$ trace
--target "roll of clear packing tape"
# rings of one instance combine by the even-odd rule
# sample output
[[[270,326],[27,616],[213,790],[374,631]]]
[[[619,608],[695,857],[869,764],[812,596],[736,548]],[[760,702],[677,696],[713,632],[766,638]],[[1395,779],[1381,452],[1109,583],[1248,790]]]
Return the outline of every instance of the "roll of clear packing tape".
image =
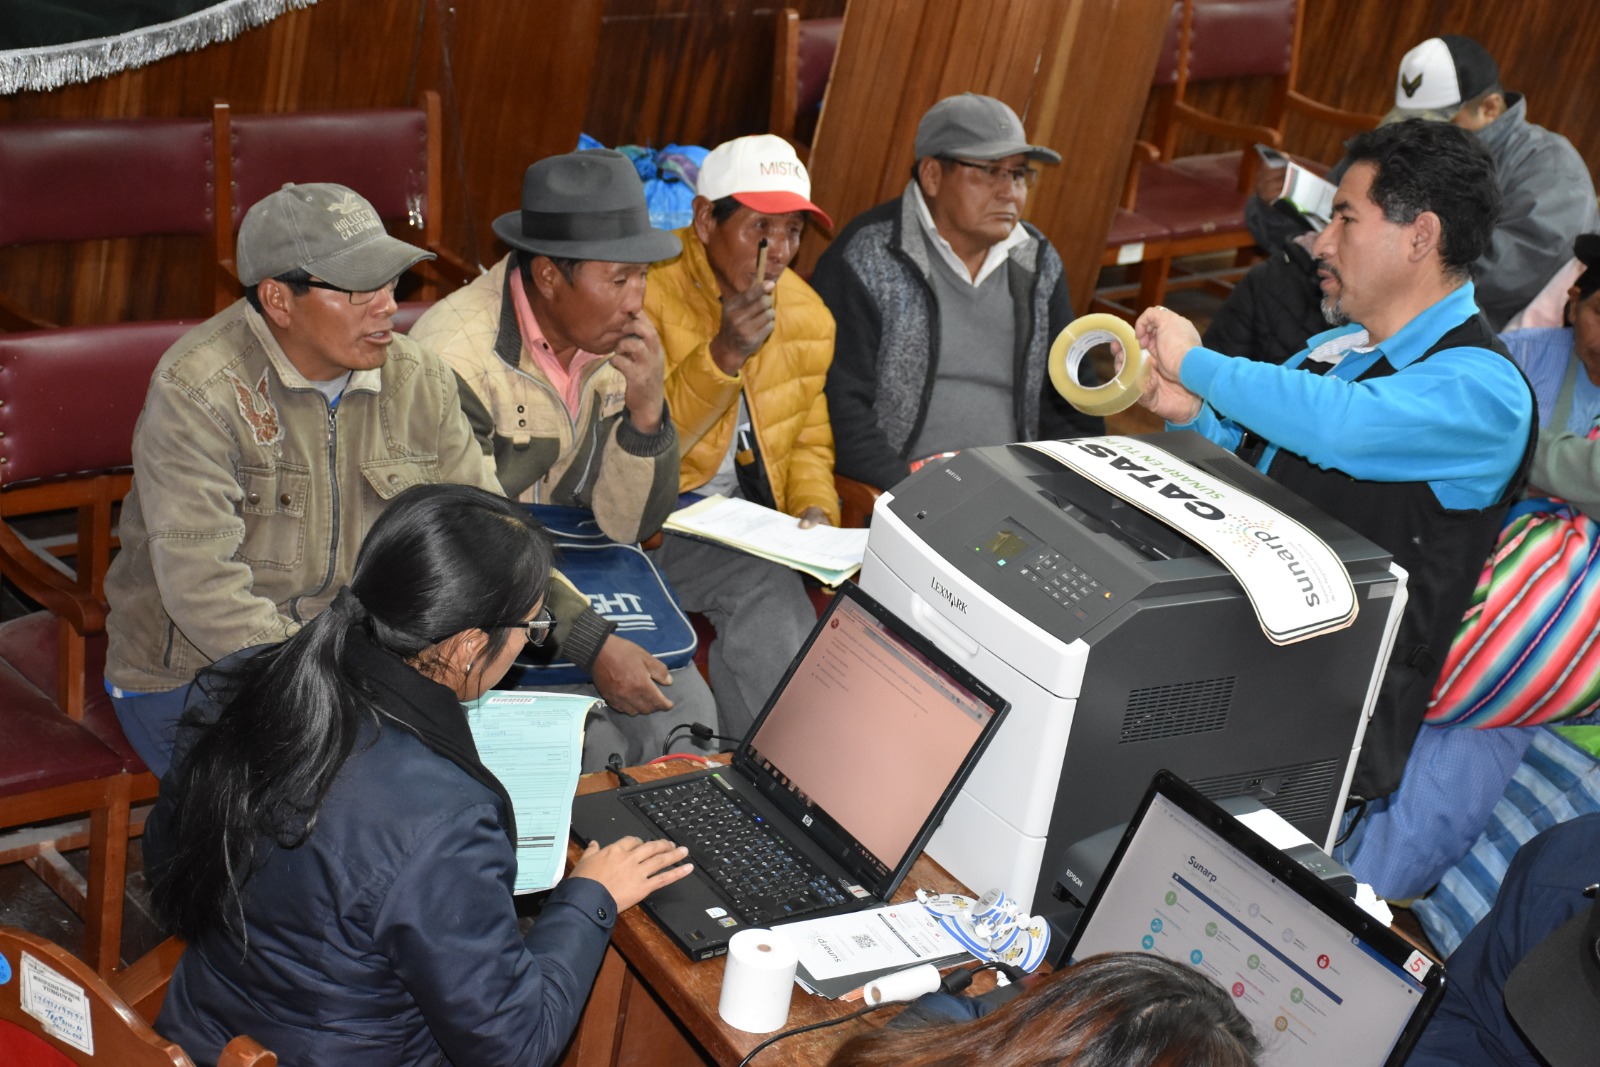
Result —
[[[717,1012],[722,1020],[737,1029],[752,1033],[769,1033],[781,1029],[787,1021],[798,960],[797,950],[791,939],[781,932],[746,928],[730,938]]]
[[[1132,406],[1140,397],[1149,371],[1145,354],[1139,346],[1131,326],[1117,316],[1101,313],[1083,316],[1068,324],[1053,342],[1049,355],[1048,368],[1053,386],[1073,407],[1088,415],[1101,416],[1118,413]],[[1122,365],[1110,382],[1090,388],[1080,384],[1079,368],[1088,352],[1095,347],[1115,340],[1121,344],[1123,352]]]

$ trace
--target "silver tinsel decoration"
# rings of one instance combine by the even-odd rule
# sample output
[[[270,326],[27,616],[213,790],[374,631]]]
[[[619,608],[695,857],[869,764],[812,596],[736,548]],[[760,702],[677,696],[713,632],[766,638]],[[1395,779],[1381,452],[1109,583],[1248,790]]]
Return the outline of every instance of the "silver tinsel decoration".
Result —
[[[48,47],[0,51],[0,96],[23,91],[46,91],[145,65],[183,51],[196,50],[228,39],[280,16],[287,10],[310,7],[317,0],[226,0],[179,19],[115,36]]]

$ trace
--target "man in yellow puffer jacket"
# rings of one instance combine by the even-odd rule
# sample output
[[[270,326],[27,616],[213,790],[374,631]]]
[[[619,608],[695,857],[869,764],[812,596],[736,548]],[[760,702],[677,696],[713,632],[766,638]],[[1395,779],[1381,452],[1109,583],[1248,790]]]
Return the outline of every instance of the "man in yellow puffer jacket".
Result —
[[[808,213],[832,225],[810,199],[810,180],[791,147],[779,137],[762,135],[728,141],[709,154],[700,169],[693,223],[679,232],[685,250],[679,257],[652,269],[644,306],[662,341],[666,362],[665,396],[681,443],[680,491],[743,497],[795,516],[802,527],[839,522],[839,506],[833,483],[833,440],[823,388],[833,353],[834,319],[817,294],[787,266],[796,253]],[[709,655],[711,681],[724,733],[740,736],[753,720],[811,629],[816,616],[797,573],[777,564],[668,533],[655,559],[686,608],[706,614],[719,634]],[[764,240],[765,275],[756,276]]]

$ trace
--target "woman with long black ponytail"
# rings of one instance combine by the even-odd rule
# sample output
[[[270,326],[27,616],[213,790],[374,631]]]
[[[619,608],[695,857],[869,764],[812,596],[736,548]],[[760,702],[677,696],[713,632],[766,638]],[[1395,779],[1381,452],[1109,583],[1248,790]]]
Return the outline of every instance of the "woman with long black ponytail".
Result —
[[[475,699],[500,679],[526,641],[542,641],[551,621],[542,604],[552,568],[549,542],[520,506],[470,486],[428,485],[402,492],[374,525],[359,553],[351,582],[323,613],[282,644],[234,656],[198,678],[144,842],[154,905],[164,924],[188,940],[156,1026],[200,1063],[213,1062],[230,1037],[246,1032],[291,1064],[540,1064],[554,1062],[573,1032],[618,913],[688,872],[678,848],[631,839],[588,852],[550,896],[525,941],[512,905],[516,831],[506,790],[478,758],[461,701]]]

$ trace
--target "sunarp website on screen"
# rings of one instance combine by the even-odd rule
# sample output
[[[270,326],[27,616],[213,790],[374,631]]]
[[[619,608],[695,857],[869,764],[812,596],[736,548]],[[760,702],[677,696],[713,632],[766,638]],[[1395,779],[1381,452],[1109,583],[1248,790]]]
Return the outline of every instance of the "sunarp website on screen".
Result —
[[[912,844],[919,829],[994,712],[853,601],[842,600],[810,648],[752,741],[755,758],[767,761],[799,791],[892,869]]]
[[[1073,954],[1077,960],[1106,951],[1145,950],[1191,965],[1230,992],[1238,1008],[1252,1023],[1265,1047],[1261,1062],[1268,1067],[1344,1067],[1382,1064],[1420,1001],[1423,987],[1312,904],[1160,795],[1145,816]]]

